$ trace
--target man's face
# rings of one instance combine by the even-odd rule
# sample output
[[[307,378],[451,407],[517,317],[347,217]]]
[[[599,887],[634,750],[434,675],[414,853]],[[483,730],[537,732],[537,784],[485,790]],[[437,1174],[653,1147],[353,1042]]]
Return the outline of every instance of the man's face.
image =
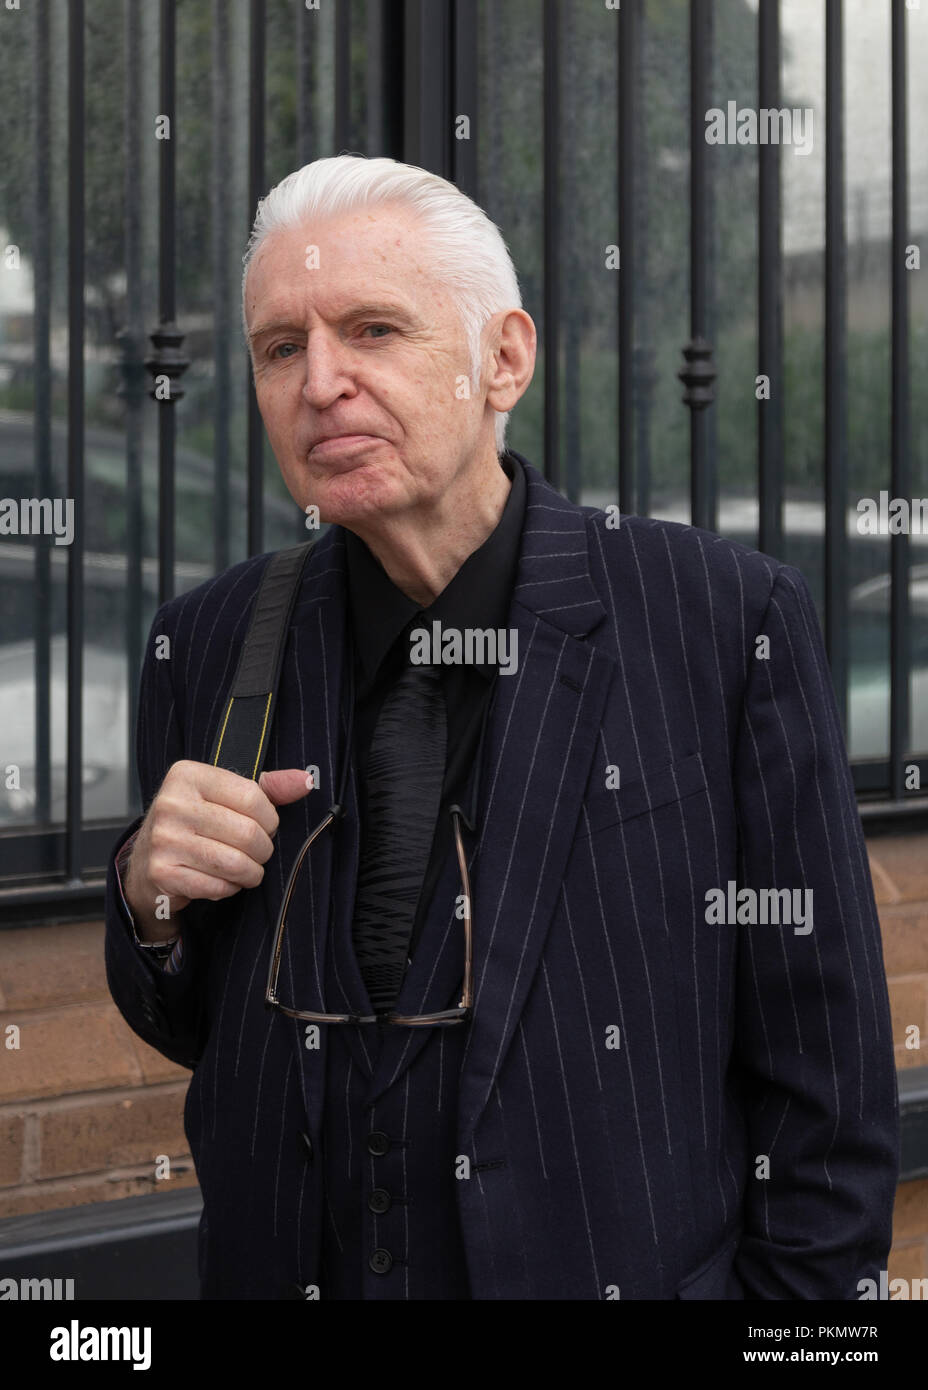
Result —
[[[389,204],[270,233],[248,268],[246,313],[259,408],[288,489],[301,507],[318,504],[321,520],[347,525],[397,517],[428,505],[489,449],[495,459],[494,414],[479,389],[472,399],[462,398],[461,378],[470,378],[470,358],[463,328],[453,302],[429,263],[422,228],[405,209]],[[318,268],[306,269],[310,247],[318,247]]]

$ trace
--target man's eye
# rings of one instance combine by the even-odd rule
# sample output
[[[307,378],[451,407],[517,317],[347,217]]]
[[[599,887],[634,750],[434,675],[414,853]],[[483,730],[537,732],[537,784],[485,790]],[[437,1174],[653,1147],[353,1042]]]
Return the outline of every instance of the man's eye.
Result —
[[[276,345],[271,349],[269,354],[271,358],[277,358],[279,361],[278,354],[285,349],[291,349],[295,352],[297,349],[297,345],[293,343],[288,342]],[[288,357],[292,354],[287,351],[286,356]]]
[[[365,326],[365,332],[369,329],[383,329],[388,333],[392,331],[391,325],[379,323],[377,324],[370,324]]]

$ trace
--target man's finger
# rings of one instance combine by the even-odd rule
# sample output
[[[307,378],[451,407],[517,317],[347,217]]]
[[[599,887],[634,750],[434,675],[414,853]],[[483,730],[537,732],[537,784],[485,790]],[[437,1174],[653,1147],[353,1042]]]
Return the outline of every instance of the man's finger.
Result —
[[[294,802],[307,794],[313,788],[307,785],[308,775],[304,769],[285,769],[262,772],[259,779],[259,786],[275,806],[285,805]]]

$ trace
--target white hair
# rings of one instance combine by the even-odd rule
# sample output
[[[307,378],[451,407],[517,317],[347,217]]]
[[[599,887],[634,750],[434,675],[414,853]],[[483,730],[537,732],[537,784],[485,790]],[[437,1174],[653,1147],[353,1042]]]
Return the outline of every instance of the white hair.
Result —
[[[338,215],[362,208],[389,203],[401,205],[420,219],[435,269],[455,302],[465,333],[471,360],[471,390],[477,390],[480,378],[482,330],[491,316],[501,310],[523,307],[517,275],[502,234],[486,213],[454,184],[426,170],[383,157],[373,158],[345,154],[313,161],[283,178],[259,203],[243,261],[242,314],[245,327],[245,288],[249,265],[262,241],[273,231],[295,227],[308,218]],[[503,454],[509,412],[496,414],[495,435],[497,454]]]

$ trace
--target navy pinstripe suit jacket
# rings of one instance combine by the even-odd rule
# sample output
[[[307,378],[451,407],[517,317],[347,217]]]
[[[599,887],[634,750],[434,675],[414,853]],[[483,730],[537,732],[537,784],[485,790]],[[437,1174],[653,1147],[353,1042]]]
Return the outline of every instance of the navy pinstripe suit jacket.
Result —
[[[484,1299],[857,1298],[857,1281],[886,1266],[898,1156],[897,1090],[881,941],[862,833],[817,620],[805,581],[795,569],[699,529],[630,516],[610,530],[603,512],[569,503],[517,454],[527,478],[527,509],[509,625],[518,631],[518,672],[498,677],[486,740],[477,830],[471,842],[476,1003],[460,1074],[456,1143],[475,1170],[456,1187],[472,1297]],[[303,1024],[266,1011],[263,998],[271,931],[290,863],[333,795],[344,749],[343,665],[346,592],[344,532],[333,526],[319,542],[304,573],[286,651],[267,767],[320,766],[322,789],[280,812],[280,831],[261,886],[218,904],[194,903],[185,911],[185,967],[167,976],[132,943],[109,865],[106,959],[111,994],[134,1031],[168,1057],[194,1069],[184,1117],[205,1201],[200,1247],[203,1286],[222,1297],[276,1297],[284,1280],[312,1281],[318,1258],[322,1174],[296,1136],[320,1133],[325,1057],[304,1047]],[[153,622],[140,695],[137,755],[145,807],[176,759],[207,760],[265,562],[259,555],[163,606]],[[332,900],[333,839],[322,837],[301,907],[306,930],[288,933],[279,993],[306,1008],[341,1007],[321,997],[328,915],[347,931],[352,895]],[[707,893],[735,880],[740,887],[813,890],[814,928],[706,922]],[[423,1011],[456,1002],[462,957],[454,875],[446,875],[430,906],[442,945],[438,959],[413,961],[409,985]],[[426,1030],[393,1029],[376,1062],[375,1094],[393,1084],[427,1041]],[[354,776],[339,851],[358,861]],[[171,637],[171,660],[154,659],[154,635]]]

